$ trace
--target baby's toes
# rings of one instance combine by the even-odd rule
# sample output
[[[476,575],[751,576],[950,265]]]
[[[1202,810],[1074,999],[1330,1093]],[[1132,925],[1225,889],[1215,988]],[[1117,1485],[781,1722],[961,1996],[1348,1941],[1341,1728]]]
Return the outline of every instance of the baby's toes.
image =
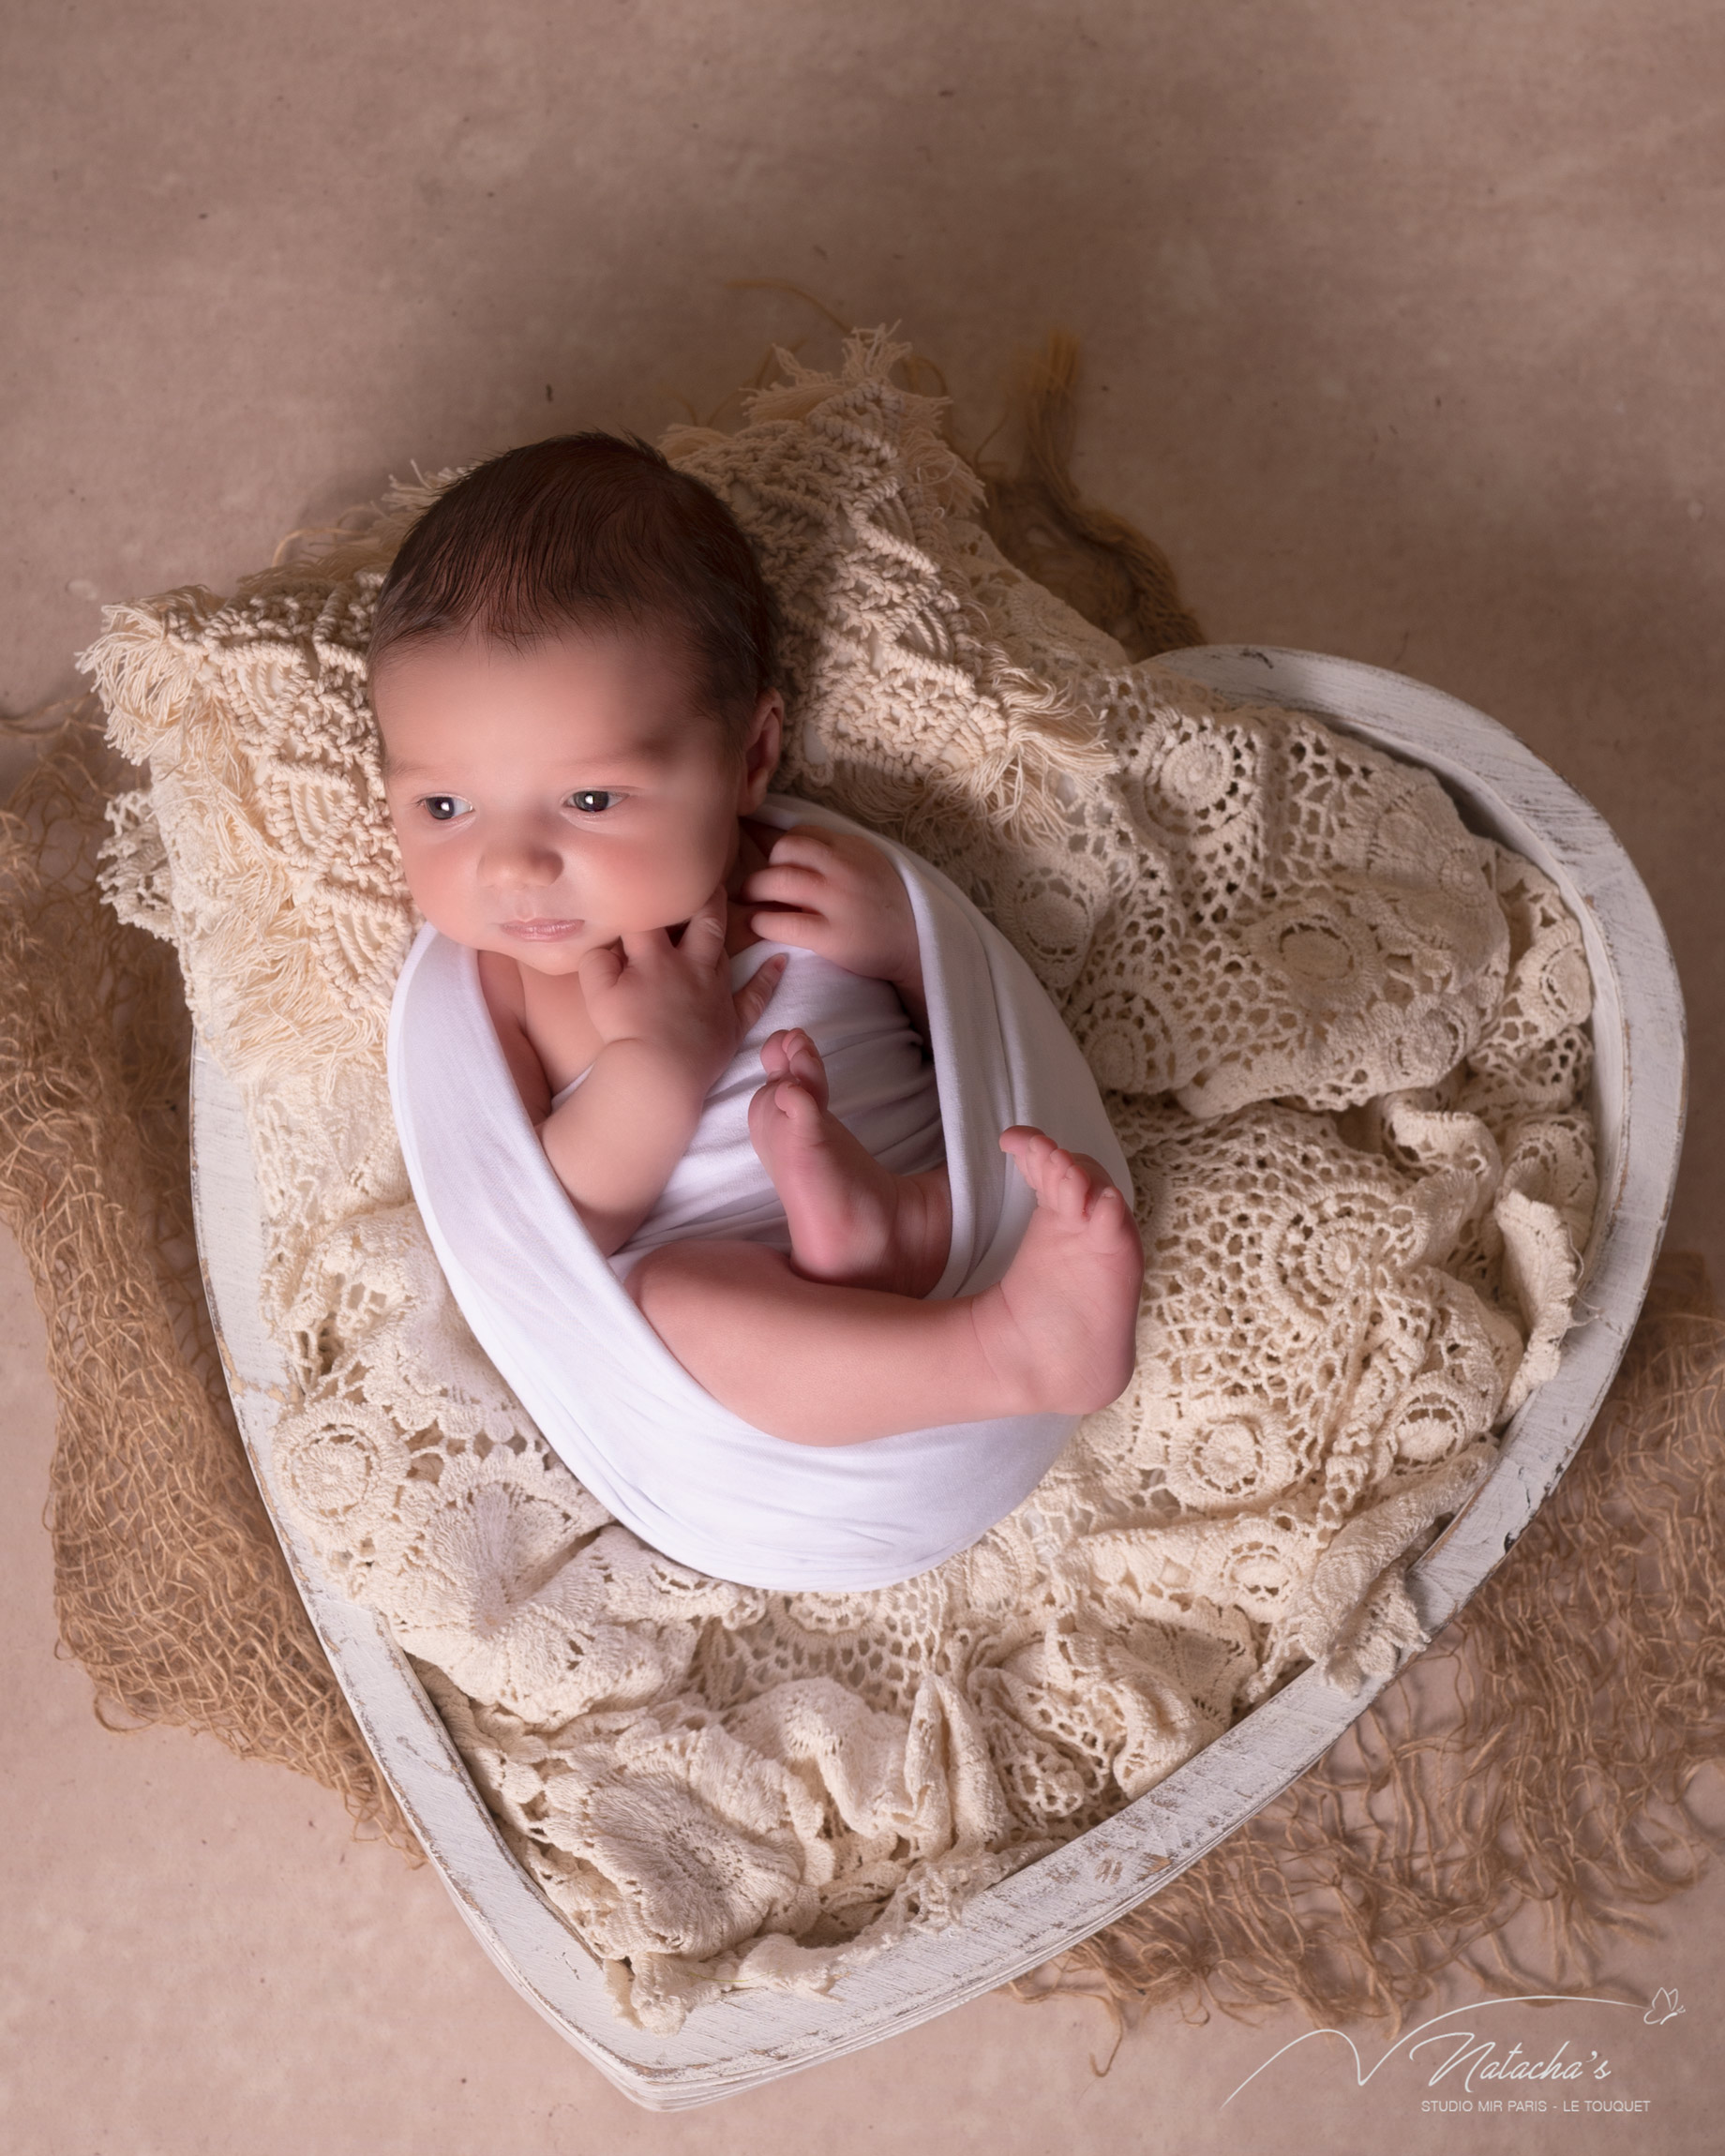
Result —
[[[1041,1130],[1029,1126],[1013,1126],[1001,1133],[1000,1145],[1014,1160],[1029,1188],[1040,1194],[1055,1147],[1052,1141]]]
[[[1074,1168],[1084,1180],[1083,1214],[1097,1241],[1104,1244],[1118,1240],[1137,1243],[1137,1233],[1127,1200],[1100,1163],[1088,1156],[1074,1156]]]
[[[1045,1171],[1040,1194],[1042,1203],[1064,1220],[1078,1222],[1085,1218],[1092,1187],[1090,1178],[1079,1162],[1062,1148],[1053,1147]]]
[[[824,1112],[822,1101],[803,1084],[798,1075],[784,1080],[778,1088],[777,1106],[793,1129],[801,1134],[813,1136],[820,1130]]]
[[[802,1086],[819,1106],[825,1107],[829,1097],[829,1086],[823,1060],[812,1039],[800,1029],[794,1029],[788,1038],[788,1072]]]
[[[1017,1157],[1020,1167],[1041,1207],[1067,1220],[1081,1220],[1088,1186],[1087,1179],[1074,1163],[1072,1156],[1041,1131],[1035,1131]]]
[[[751,1137],[758,1145],[784,1129],[787,1119],[785,1096],[788,1089],[795,1091],[794,1085],[783,1077],[771,1079],[757,1089],[749,1103],[748,1121]]]

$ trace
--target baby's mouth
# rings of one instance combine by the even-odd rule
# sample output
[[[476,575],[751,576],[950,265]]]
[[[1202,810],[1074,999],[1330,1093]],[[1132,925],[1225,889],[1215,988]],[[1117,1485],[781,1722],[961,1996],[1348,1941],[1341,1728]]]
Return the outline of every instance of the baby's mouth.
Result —
[[[538,918],[506,921],[500,924],[504,934],[522,940],[536,942],[555,941],[578,935],[585,926],[584,921]]]

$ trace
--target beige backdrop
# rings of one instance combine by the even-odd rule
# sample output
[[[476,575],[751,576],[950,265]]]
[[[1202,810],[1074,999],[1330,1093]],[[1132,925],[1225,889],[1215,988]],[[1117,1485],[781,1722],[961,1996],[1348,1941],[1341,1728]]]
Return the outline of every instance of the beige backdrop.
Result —
[[[715,407],[775,338],[832,351],[818,313],[748,278],[796,282],[856,322],[897,321],[947,371],[968,442],[994,425],[1011,354],[1062,323],[1088,353],[1080,478],[1166,545],[1207,631],[1347,654],[1432,681],[1503,719],[1608,814],[1666,916],[1689,997],[1695,1115],[1672,1235],[1725,1272],[1725,1166],[1713,1103],[1725,1075],[1725,755],[1719,721],[1725,444],[1715,412],[1725,305],[1725,14],[1706,0],[538,0],[12,2],[0,23],[0,163],[6,200],[0,704],[14,711],[68,690],[102,601],[256,566],[280,532],[374,493],[384,478],[583,424],[641,430]],[[1612,2074],[1581,2093],[1650,2111],[1531,2115],[1423,2112],[1458,2090],[1394,2059],[1361,2090],[1337,2040],[1312,2043],[1222,2104],[1300,2025],[1147,2024],[1097,2081],[1088,2059],[1109,2032],[1092,2009],[986,2001],[861,2058],[681,2120],[635,2113],[512,1998],[427,1875],[349,1839],[338,1807],[313,1787],[173,1732],[102,1733],[80,1671],[53,1659],[47,1544],[38,1525],[52,1429],[38,1324],[10,1243],[0,1280],[0,1390],[15,1498],[5,1513],[6,1816],[0,1845],[0,2137],[19,2151],[450,2152],[863,2149],[1358,2151],[1717,2149],[1725,1884],[1668,1904],[1612,1965],[1622,1982],[1677,1987],[1687,2013],[1658,2029],[1607,2007],[1480,2008],[1478,2033],[1609,2058]]]

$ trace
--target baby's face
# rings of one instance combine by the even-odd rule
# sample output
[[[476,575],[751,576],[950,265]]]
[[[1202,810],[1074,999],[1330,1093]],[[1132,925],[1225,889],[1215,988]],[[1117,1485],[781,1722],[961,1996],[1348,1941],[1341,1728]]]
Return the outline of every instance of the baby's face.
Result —
[[[778,698],[763,697],[747,748],[698,701],[682,652],[665,636],[575,633],[523,651],[471,638],[408,647],[386,658],[373,682],[373,701],[385,749],[385,789],[410,889],[423,915],[444,935],[466,947],[505,954],[544,974],[573,974],[584,953],[631,932],[683,923],[736,864],[740,817],[760,804],[777,750]]]

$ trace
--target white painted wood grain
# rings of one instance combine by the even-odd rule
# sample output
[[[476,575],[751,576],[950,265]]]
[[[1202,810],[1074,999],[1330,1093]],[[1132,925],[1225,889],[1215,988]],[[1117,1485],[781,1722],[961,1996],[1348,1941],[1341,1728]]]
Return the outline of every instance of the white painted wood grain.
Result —
[[[286,1371],[258,1314],[264,1228],[240,1100],[202,1048],[194,1055],[193,1178],[205,1280],[244,1435],[299,1590],[368,1741],[464,1918],[514,1986],[622,2091],[651,2109],[683,2109],[879,2041],[1031,1969],[1141,1902],[1243,1823],[1320,1758],[1381,1687],[1372,1683],[1346,1696],[1309,1670],[1115,1819],[981,1895],[945,1930],[910,1937],[846,1978],[828,1999],[742,1992],[696,2012],[676,2037],[650,2036],[615,2017],[597,1962],[510,1856],[412,1669],[376,1617],[340,1595],[275,1499],[271,1449]],[[1309,710],[1348,734],[1435,771],[1473,827],[1503,840],[1552,875],[1582,924],[1596,988],[1594,1104],[1600,1132],[1601,1195],[1577,1316],[1558,1373],[1515,1417],[1493,1473],[1411,1572],[1416,1603],[1433,1630],[1476,1591],[1550,1491],[1592,1421],[1627,1343],[1658,1248],[1674,1177],[1685,1103],[1683,1015],[1676,977],[1659,922],[1638,876],[1599,816],[1500,726],[1455,700],[1401,676],[1327,657],[1255,647],[1209,647],[1171,655],[1163,664],[1234,697]]]

